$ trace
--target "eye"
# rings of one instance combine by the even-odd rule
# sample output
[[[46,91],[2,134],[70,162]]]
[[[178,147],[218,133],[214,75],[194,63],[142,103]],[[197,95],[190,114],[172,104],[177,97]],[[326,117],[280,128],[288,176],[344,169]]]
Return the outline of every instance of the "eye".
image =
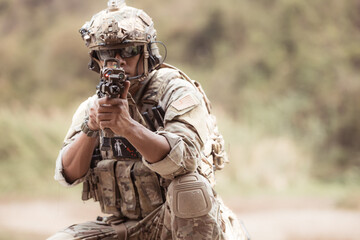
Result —
[[[124,57],[132,57],[138,55],[140,53],[141,47],[139,46],[131,46],[124,48],[124,49],[123,53]]]
[[[134,46],[132,46],[130,51],[132,56],[134,56],[138,54],[139,54],[138,47]]]
[[[107,55],[112,58],[114,58],[116,54],[114,50],[107,50]]]
[[[110,58],[114,58],[115,56],[114,51],[112,50],[102,50],[98,51],[98,56],[100,60],[104,60]]]

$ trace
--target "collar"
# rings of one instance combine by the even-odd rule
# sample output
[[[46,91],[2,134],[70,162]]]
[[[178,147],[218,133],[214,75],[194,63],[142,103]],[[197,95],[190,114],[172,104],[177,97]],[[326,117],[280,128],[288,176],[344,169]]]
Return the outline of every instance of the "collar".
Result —
[[[141,99],[141,98],[143,95],[148,85],[148,84],[155,74],[155,72],[158,70],[153,70],[147,77],[147,78],[140,83],[141,85],[141,86],[137,92],[135,93],[134,97],[133,97],[136,103],[138,103]]]

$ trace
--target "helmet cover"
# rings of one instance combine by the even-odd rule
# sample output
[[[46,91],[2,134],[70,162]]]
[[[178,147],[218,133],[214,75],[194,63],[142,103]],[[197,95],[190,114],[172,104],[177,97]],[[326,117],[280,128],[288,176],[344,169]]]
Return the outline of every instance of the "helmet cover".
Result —
[[[144,75],[148,75],[148,59],[150,53],[150,58],[156,63],[150,63],[150,71],[154,69],[159,63],[161,58],[156,42],[156,31],[154,27],[154,24],[150,16],[146,14],[143,10],[127,6],[124,0],[108,0],[108,8],[101,11],[93,16],[91,20],[85,23],[80,30],[81,35],[86,45],[90,50],[90,55],[92,60],[89,65],[89,68],[95,71],[99,72],[98,60],[94,51],[99,50],[114,49],[123,47],[129,45],[144,45]]]

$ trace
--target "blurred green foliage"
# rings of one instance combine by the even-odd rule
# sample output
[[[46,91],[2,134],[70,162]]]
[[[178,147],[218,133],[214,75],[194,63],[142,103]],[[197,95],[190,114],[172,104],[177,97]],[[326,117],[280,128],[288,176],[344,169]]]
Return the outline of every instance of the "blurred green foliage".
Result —
[[[311,160],[306,170],[312,178],[328,180],[359,179],[360,173],[360,2],[356,0],[341,1],[331,0],[236,0],[210,1],[200,0],[164,1],[127,0],[128,5],[144,9],[154,20],[158,33],[158,39],[164,42],[168,49],[168,63],[178,66],[203,85],[219,114],[220,122],[225,122],[230,131],[224,127],[225,135],[232,143],[231,158],[245,168],[253,155],[245,150],[253,148],[260,142],[267,148],[270,143],[261,140],[273,138],[281,146],[301,149],[285,152],[281,158],[289,157],[301,163],[303,156]],[[88,53],[77,30],[95,13],[106,7],[106,0],[57,1],[53,0],[0,0],[0,30],[1,34],[0,95],[1,112],[0,125],[3,135],[0,146],[2,179],[0,189],[5,189],[11,181],[2,181],[7,176],[16,175],[16,169],[7,168],[9,162],[28,162],[23,168],[45,164],[47,169],[53,168],[56,155],[71,118],[71,110],[93,92],[98,81],[98,76],[87,69]],[[66,117],[59,113],[56,117],[48,118],[47,113],[57,111],[70,115]],[[40,176],[36,172],[26,177],[42,180]],[[237,149],[252,144],[242,152]],[[298,151],[306,152],[295,157]],[[291,167],[296,172],[296,164]],[[291,140],[282,141],[283,137]],[[265,159],[271,163],[273,159]]]
[[[58,112],[50,110],[45,111],[34,108],[24,110],[17,106],[16,110],[4,109],[0,109],[0,130],[4,136],[0,138],[0,153],[1,157],[0,166],[0,184],[1,194],[6,196],[15,192],[21,193],[25,195],[30,195],[46,191],[56,193],[57,189],[54,185],[49,184],[54,171],[54,163],[61,145],[63,135],[67,128],[64,122],[64,117]],[[53,186],[53,190],[49,189],[49,186]],[[69,120],[66,124],[70,124]]]

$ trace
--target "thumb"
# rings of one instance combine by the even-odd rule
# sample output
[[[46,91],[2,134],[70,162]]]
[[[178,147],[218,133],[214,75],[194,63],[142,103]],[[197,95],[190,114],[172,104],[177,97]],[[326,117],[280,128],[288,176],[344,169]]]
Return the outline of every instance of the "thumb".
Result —
[[[130,87],[130,83],[129,81],[125,81],[124,84],[124,89],[120,97],[122,99],[127,99],[128,92]]]

